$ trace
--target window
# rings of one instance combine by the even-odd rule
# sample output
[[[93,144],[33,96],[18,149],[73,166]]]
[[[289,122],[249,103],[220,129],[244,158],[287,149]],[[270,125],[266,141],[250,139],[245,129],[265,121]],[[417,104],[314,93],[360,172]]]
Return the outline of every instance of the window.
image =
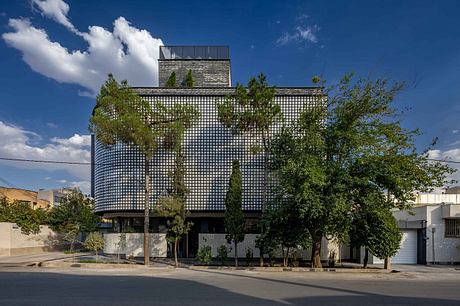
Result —
[[[445,237],[457,238],[460,237],[460,219],[445,219]]]

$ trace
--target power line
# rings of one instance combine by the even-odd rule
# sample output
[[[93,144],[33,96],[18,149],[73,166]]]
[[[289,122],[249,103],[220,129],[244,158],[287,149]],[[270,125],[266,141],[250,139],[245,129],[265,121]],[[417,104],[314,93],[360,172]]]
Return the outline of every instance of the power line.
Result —
[[[91,165],[91,163],[89,162],[76,162],[64,161],[44,160],[26,159],[14,158],[0,157],[0,160],[14,161],[21,162],[25,162],[42,163],[61,164],[81,165]]]

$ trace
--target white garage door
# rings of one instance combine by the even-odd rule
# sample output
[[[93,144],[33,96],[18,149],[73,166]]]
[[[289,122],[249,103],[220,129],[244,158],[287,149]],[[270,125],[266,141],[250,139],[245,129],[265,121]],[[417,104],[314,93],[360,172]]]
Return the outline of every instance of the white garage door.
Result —
[[[400,246],[400,250],[398,252],[391,260],[392,263],[399,264],[417,264],[417,230],[402,230],[402,237]]]

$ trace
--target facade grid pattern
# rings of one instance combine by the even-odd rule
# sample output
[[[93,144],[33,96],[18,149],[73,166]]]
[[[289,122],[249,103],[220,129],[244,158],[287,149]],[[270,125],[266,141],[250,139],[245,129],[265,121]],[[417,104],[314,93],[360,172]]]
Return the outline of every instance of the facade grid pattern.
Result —
[[[195,211],[221,211],[225,209],[224,200],[231,171],[232,161],[237,158],[240,162],[243,180],[243,209],[247,211],[256,211],[261,210],[262,200],[263,172],[263,154],[252,154],[249,147],[257,141],[257,136],[249,134],[234,134],[223,126],[218,120],[216,104],[223,101],[228,96],[204,95],[144,95],[143,98],[148,100],[152,104],[159,100],[166,105],[171,105],[177,103],[188,103],[197,107],[201,114],[199,121],[185,133],[183,143],[183,150],[186,160],[186,175],[185,179],[189,192],[186,204],[188,210]],[[142,211],[144,206],[144,162],[143,157],[135,147],[119,143],[110,147],[106,147],[95,141],[95,152],[94,189],[97,212],[122,211]],[[151,207],[153,208],[159,196],[165,195],[170,187],[170,179],[169,175],[174,168],[174,153],[159,148],[151,162]],[[303,108],[313,106],[323,102],[317,95],[276,95],[275,100],[281,107],[286,122],[290,122],[297,117]],[[276,126],[272,132],[276,131],[280,126]]]

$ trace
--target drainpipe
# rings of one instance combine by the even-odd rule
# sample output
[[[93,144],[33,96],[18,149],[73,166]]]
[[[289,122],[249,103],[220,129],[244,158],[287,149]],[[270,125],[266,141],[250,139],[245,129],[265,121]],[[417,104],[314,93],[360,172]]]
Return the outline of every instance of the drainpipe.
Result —
[[[435,233],[436,229],[434,225],[433,224],[432,231],[432,254],[433,264],[435,264],[435,240],[434,236],[435,238]]]

